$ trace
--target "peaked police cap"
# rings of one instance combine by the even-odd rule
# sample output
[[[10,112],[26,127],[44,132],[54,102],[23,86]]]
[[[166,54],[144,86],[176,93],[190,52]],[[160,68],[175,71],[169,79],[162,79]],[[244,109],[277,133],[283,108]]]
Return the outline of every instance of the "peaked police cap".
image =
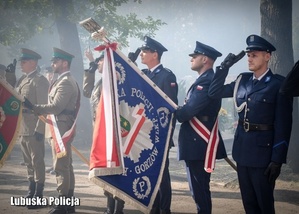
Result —
[[[253,35],[248,36],[246,40],[247,45],[246,52],[255,51],[265,51],[269,53],[276,50],[276,48],[269,42],[263,38],[257,35],[251,34]]]
[[[41,57],[38,53],[35,52],[35,51],[25,48],[21,48],[21,54],[19,58],[19,61],[24,60],[36,60],[36,61],[42,58]]]
[[[189,54],[189,56],[193,57],[195,55],[201,54],[206,56],[214,60],[216,60],[216,58],[222,56],[222,54],[218,51],[212,47],[197,41],[196,42],[196,47],[193,53]]]
[[[144,42],[145,42],[140,48],[141,50],[145,50],[148,49],[152,51],[157,52],[160,54],[161,54],[166,51],[168,51],[162,44],[157,41],[153,39],[148,36],[145,36],[144,38]]]
[[[74,57],[75,56],[65,51],[58,48],[53,47],[55,48],[53,48],[53,52],[52,61],[54,61],[56,59],[60,59],[65,60],[71,62]]]

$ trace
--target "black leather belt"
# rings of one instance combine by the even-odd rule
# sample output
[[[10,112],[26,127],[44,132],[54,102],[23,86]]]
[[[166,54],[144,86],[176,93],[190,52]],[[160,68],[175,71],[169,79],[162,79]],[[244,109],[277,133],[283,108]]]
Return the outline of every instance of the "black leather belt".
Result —
[[[243,127],[246,132],[251,131],[264,131],[273,130],[274,126],[275,125],[269,124],[257,124],[246,122],[239,120],[239,124],[243,124]]]

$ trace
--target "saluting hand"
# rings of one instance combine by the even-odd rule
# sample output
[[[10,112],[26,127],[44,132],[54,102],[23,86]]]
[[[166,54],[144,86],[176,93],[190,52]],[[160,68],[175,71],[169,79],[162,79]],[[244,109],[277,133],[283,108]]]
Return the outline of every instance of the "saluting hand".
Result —
[[[246,52],[242,51],[237,55],[235,55],[231,53],[230,52],[221,64],[221,68],[224,69],[228,69],[237,62],[244,57],[245,53]]]
[[[88,48],[89,49],[85,50],[85,55],[88,59],[90,62],[94,62],[95,61],[92,53],[90,49]]]
[[[18,60],[14,59],[13,63],[9,64],[6,69],[5,71],[11,73],[15,73],[16,69],[16,65],[17,61]]]

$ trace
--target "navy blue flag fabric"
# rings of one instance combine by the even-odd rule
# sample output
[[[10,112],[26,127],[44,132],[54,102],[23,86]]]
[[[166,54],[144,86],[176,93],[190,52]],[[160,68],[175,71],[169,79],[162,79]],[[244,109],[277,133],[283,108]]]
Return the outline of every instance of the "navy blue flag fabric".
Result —
[[[120,122],[121,138],[121,142],[119,147],[121,151],[124,165],[123,173],[119,175],[108,175],[103,176],[90,173],[90,179],[105,190],[113,194],[127,203],[131,204],[144,213],[148,213],[152,206],[160,184],[164,168],[166,157],[168,151],[171,132],[171,126],[173,115],[176,105],[141,71],[125,56],[118,50],[114,50],[110,61],[114,63],[117,80],[117,91]],[[104,79],[102,81],[109,81]]]

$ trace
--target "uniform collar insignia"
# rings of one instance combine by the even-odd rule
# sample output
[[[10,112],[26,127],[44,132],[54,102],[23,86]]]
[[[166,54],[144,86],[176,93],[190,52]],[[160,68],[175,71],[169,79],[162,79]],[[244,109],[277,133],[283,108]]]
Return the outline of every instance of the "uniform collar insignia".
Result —
[[[155,73],[157,74],[158,73],[162,70],[159,68],[160,69],[155,69],[154,72]]]

